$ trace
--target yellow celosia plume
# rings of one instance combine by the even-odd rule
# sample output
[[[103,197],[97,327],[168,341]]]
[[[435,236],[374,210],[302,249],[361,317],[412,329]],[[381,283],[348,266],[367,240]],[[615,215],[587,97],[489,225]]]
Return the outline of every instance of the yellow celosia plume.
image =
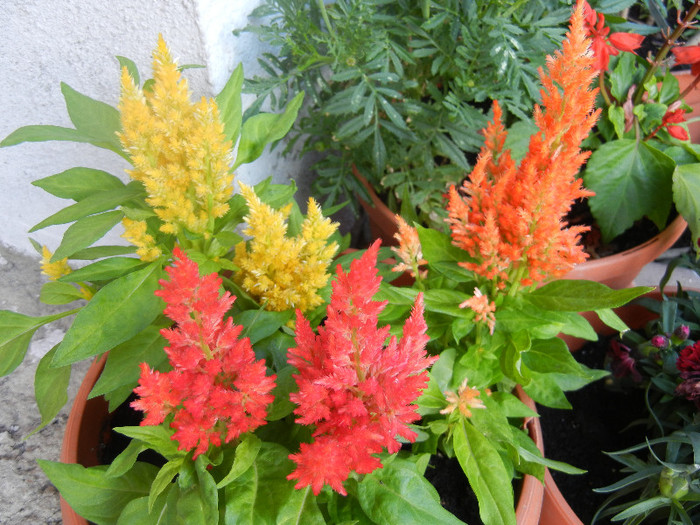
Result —
[[[51,281],[56,280],[65,275],[67,275],[72,272],[72,268],[67,264],[67,258],[65,258],[55,262],[50,262],[53,254],[46,246],[42,246],[42,254],[41,269],[44,274],[48,276]]]
[[[269,310],[281,311],[296,307],[305,312],[319,305],[323,302],[317,291],[327,284],[329,277],[328,268],[337,248],[337,243],[328,243],[328,239],[336,230],[338,225],[323,217],[320,207],[310,197],[307,217],[302,224],[300,235],[295,237],[287,237],[287,220],[291,207],[277,211],[261,201],[252,188],[241,183],[241,192],[248,204],[249,212],[245,219],[247,226],[244,233],[252,238],[248,243],[242,242],[237,245],[234,262],[240,269],[234,276],[235,281]]]
[[[232,157],[232,145],[225,137],[217,106],[214,100],[201,99],[197,104],[191,102],[187,83],[178,70],[161,35],[153,55],[153,83],[150,90],[144,91],[137,87],[125,67],[122,72],[122,89],[119,104],[122,128],[119,137],[135,168],[128,172],[133,179],[142,182],[148,195],[147,201],[162,222],[160,230],[169,234],[177,234],[184,230],[210,238],[214,219],[223,216],[228,210],[227,202],[232,193],[233,175],[229,168]],[[147,257],[153,257],[144,231],[136,235],[136,226],[131,224],[130,240],[147,252]]]

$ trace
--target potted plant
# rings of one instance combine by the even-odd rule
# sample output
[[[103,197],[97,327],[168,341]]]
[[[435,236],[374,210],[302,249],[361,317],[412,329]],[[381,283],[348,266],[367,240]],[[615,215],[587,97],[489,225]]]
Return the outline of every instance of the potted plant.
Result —
[[[609,442],[607,448],[592,450],[593,455],[581,454],[593,463],[601,463],[604,454],[611,458],[596,476],[596,482],[607,481],[594,487],[599,508],[592,507],[588,512],[593,523],[612,521],[626,523],[694,523],[698,521],[698,469],[695,455],[700,431],[697,414],[698,348],[697,340],[699,291],[684,289],[679,283],[676,289],[664,287],[677,260],[672,261],[659,289],[616,311],[633,329],[614,335],[608,333],[600,340],[607,343],[591,350],[587,359],[605,362],[612,376],[594,392],[583,393],[587,403],[608,403],[611,407],[609,417],[617,418],[616,451]],[[578,524],[584,518],[575,512],[569,502],[580,501],[583,497],[572,483],[564,497],[551,476],[548,481],[541,523]],[[697,262],[684,255],[683,264],[697,270]],[[590,490],[591,480],[580,490]],[[557,456],[568,460],[567,453]],[[600,439],[593,447],[601,447]]]
[[[92,420],[106,439],[88,438],[99,449],[123,435],[130,439],[110,460],[94,466],[43,461],[40,466],[66,499],[64,520],[80,517],[95,523],[224,522],[278,523],[288,520],[316,523],[348,521],[461,523],[440,505],[438,494],[424,476],[431,454],[403,448],[423,435],[415,423],[421,416],[416,401],[430,380],[425,369],[438,359],[428,354],[423,295],[412,298],[413,308],[393,328],[403,327],[403,336],[387,338],[392,328],[379,320],[387,309],[377,296],[382,280],[378,273],[379,243],[346,259],[346,269],[339,266],[332,284],[328,268],[342,241],[312,198],[305,218],[293,200],[294,187],[265,182],[232,196],[232,171],[238,165],[257,156],[268,141],[281,138],[294,120],[300,97],[283,114],[262,114],[243,120],[240,102],[242,71],[238,68],[218,98],[191,103],[187,85],[161,38],[154,53],[153,78],[142,83],[134,63],[123,59],[121,95],[118,110],[63,87],[75,130],[45,126],[21,128],[3,141],[4,147],[28,140],[81,140],[114,150],[132,163],[129,185],[102,171],[77,168],[36,182],[44,190],[76,202],[36,226],[72,222],[55,252],[44,247],[42,269],[51,279],[42,290],[43,301],[63,305],[86,301],[59,315],[35,318],[10,311],[0,311],[2,361],[8,374],[22,360],[35,329],[62,317],[76,315],[64,339],[41,360],[36,377],[36,395],[44,426],[56,414],[73,362],[99,357],[78,400],[104,398],[108,411],[135,409],[145,416],[141,422],[116,426]],[[523,416],[532,412],[512,397],[494,396],[504,402],[532,468],[543,472],[541,456],[521,427]],[[105,232],[122,220],[129,246],[96,245]],[[542,484],[532,483],[540,498],[524,497],[531,523],[538,521]],[[515,523],[513,505],[501,510],[508,523]],[[72,268],[69,260],[91,260],[82,268]]]
[[[293,141],[303,141],[303,151],[320,153],[313,189],[316,196],[328,206],[349,199],[356,209],[359,202],[370,203],[376,191],[391,212],[388,222],[393,224],[393,213],[401,212],[404,217],[443,230],[443,194],[450,185],[459,183],[474,161],[483,139],[476,131],[484,127],[491,101],[498,98],[510,122],[528,117],[533,103],[538,99],[537,70],[562,39],[570,9],[568,1],[550,0],[527,4],[515,2],[404,1],[346,0],[335,2],[289,0],[269,0],[252,12],[253,22],[245,29],[275,48],[260,60],[266,75],[248,80],[245,88],[258,96],[259,104],[268,99],[274,108],[285,104],[294,93],[307,92],[307,106],[292,131]],[[382,238],[385,244],[394,243],[393,231]]]
[[[595,331],[577,311],[593,310],[607,323],[621,330],[627,327],[611,310],[644,292],[645,288],[613,290],[598,282],[557,279],[586,257],[578,240],[582,228],[566,227],[562,220],[576,199],[587,192],[576,175],[588,156],[579,146],[596,121],[593,58],[588,52],[589,42],[584,29],[584,4],[578,2],[562,51],[548,58],[546,71],[541,71],[542,105],[535,108],[538,129],[519,165],[504,146],[507,136],[498,103],[494,103],[494,120],[485,131],[485,144],[474,169],[459,189],[451,187],[446,210],[451,234],[420,226],[412,226],[398,216],[397,272],[409,272],[415,281],[412,288],[386,287],[383,297],[396,306],[384,316],[389,323],[402,318],[414,297],[424,295],[432,352],[441,355],[430,371],[431,381],[421,400],[425,439],[413,445],[416,450],[456,457],[478,498],[482,522],[496,522],[511,495],[509,487],[515,472],[529,472],[541,477],[544,465],[560,469],[563,465],[533,457],[520,434],[507,425],[513,386],[518,385],[541,406],[570,408],[565,392],[578,389],[607,374],[579,364],[558,334],[563,333],[595,340]]]

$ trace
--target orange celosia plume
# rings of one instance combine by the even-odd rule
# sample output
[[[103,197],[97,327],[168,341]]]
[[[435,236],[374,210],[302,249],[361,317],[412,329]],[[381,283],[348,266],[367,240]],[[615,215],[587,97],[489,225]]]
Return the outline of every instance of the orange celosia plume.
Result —
[[[508,285],[527,286],[565,273],[575,264],[584,261],[586,256],[578,242],[584,227],[568,227],[563,220],[575,199],[593,195],[585,189],[577,175],[590,153],[581,151],[580,145],[595,123],[599,113],[594,110],[596,90],[589,88],[596,75],[583,20],[583,4],[579,2],[572,16],[569,32],[561,50],[547,58],[547,72],[540,70],[542,103],[534,108],[534,122],[540,130],[531,137],[528,151],[518,167],[503,146],[507,134],[501,120],[501,109],[496,101],[493,108],[494,118],[484,131],[486,140],[473,171],[460,189],[452,187],[449,192],[448,217],[454,244],[466,250],[475,261],[460,263],[466,268],[494,282],[497,289],[505,289]]]

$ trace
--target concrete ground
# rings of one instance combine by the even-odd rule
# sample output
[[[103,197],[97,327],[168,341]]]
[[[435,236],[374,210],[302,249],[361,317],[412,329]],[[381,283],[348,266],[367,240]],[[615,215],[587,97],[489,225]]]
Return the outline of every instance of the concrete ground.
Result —
[[[9,376],[0,378],[0,525],[49,524],[60,524],[61,520],[58,494],[36,463],[37,459],[58,460],[68,411],[82,378],[88,366],[87,362],[74,366],[69,391],[69,402],[54,421],[35,435],[24,439],[40,422],[40,416],[34,401],[33,390],[33,378],[36,367],[41,357],[60,341],[67,325],[58,322],[40,329],[34,337],[26,360]],[[31,315],[41,315],[57,311],[38,302],[39,291],[45,279],[41,274],[37,260],[16,253],[0,245],[0,310],[5,309]],[[665,268],[665,260],[647,265],[636,280],[636,284],[656,286]],[[677,279],[686,284],[700,289],[700,276],[687,270],[677,270],[671,282]]]

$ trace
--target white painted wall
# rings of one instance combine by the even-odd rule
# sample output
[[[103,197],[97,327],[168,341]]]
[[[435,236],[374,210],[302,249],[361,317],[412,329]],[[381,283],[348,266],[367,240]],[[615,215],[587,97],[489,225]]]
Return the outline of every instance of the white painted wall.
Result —
[[[260,46],[254,36],[233,37],[231,30],[245,26],[248,14],[260,0],[0,0],[0,133],[2,139],[19,127],[32,124],[48,124],[71,127],[60,90],[60,81],[93,98],[116,106],[119,89],[119,67],[114,55],[121,55],[133,59],[144,76],[150,73],[150,53],[155,45],[158,32],[162,33],[174,56],[181,63],[205,64],[208,69],[190,69],[185,73],[195,96],[213,96],[223,87],[230,73],[239,61],[243,61],[246,77],[255,72]],[[54,197],[31,185],[32,181],[77,166],[101,169],[126,178],[123,171],[127,164],[113,153],[88,145],[65,142],[25,143],[0,150],[0,243],[25,254],[36,254],[27,239],[28,228],[69,203]],[[267,153],[252,165],[240,167],[237,177],[252,184],[273,174],[276,183],[296,176],[301,171],[300,162],[282,161],[275,152]],[[33,238],[53,249],[58,246],[64,227],[50,227],[32,234]],[[121,242],[117,228],[109,235],[110,242]]]

